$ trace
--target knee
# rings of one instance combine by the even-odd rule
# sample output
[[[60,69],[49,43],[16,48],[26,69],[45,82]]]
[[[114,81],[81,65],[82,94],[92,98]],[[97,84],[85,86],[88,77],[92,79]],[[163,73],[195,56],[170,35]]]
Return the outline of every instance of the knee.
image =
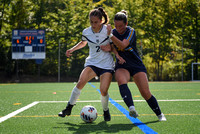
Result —
[[[115,78],[118,84],[118,86],[125,84],[127,84],[127,81],[124,80],[118,77],[119,78]]]
[[[104,96],[105,96],[109,93],[106,91],[101,91],[101,95]]]
[[[78,84],[77,82],[77,87],[78,89],[82,89],[85,85],[86,83],[88,83],[83,80],[79,79]]]
[[[141,94],[142,96],[145,100],[149,100],[151,98],[152,94],[148,92],[143,93]]]
[[[127,84],[129,80],[128,78],[121,77],[117,76],[119,77],[115,76],[115,78],[118,84],[118,86],[125,84]]]

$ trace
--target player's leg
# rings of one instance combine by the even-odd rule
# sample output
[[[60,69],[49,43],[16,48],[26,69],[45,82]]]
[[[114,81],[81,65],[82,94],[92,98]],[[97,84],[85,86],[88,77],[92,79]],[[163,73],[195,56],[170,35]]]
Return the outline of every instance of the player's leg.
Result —
[[[136,73],[133,77],[134,81],[136,84],[143,98],[146,100],[150,99],[152,95],[149,89],[148,80],[145,72],[140,72]]]
[[[108,106],[109,96],[108,91],[112,78],[112,73],[108,72],[104,73],[100,76],[100,85],[101,97],[101,101],[103,109],[104,115],[103,113],[104,117],[105,122],[106,121],[110,121],[111,119]]]
[[[150,107],[158,117],[160,121],[163,121],[167,119],[165,118],[163,113],[162,115],[160,108],[156,99],[151,93],[149,89],[148,80],[145,72],[139,72],[137,73],[133,76],[133,77],[136,84],[142,96],[147,102]]]
[[[80,94],[80,93],[82,89],[86,84],[87,82],[96,76],[95,72],[89,67],[86,67],[82,72],[80,75],[79,79],[77,84],[72,91],[71,98],[70,96],[69,102],[71,105],[75,105],[76,104],[76,100],[79,98]]]
[[[130,79],[130,74],[128,70],[121,68],[119,69],[117,69],[115,73],[115,79],[117,80],[121,96],[123,99],[125,103],[129,109],[130,113],[129,111],[129,115],[135,118],[138,116],[138,115],[135,109],[132,97],[132,95],[129,88],[127,84]]]
[[[66,107],[66,109],[62,110],[63,111],[59,113],[58,116],[63,117],[65,117],[67,115],[69,116],[71,113],[71,111],[73,107],[76,103],[76,102],[80,95],[81,91],[81,90],[85,85],[88,81],[95,77],[96,75],[93,70],[89,67],[86,67],[82,72],[80,75],[77,85],[73,88],[69,101]]]

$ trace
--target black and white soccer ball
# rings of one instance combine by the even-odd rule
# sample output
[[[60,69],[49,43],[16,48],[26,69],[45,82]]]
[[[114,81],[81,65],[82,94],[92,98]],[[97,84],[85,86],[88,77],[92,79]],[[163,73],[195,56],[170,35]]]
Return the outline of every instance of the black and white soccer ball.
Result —
[[[89,123],[90,123],[96,120],[96,119],[98,115],[96,108],[90,105],[86,105],[88,106],[84,106],[81,111],[80,114],[81,119],[86,122]]]

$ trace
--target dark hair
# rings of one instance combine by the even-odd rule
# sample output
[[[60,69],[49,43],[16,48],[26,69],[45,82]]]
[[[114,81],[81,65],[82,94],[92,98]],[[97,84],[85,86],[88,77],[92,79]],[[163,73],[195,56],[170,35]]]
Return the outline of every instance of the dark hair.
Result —
[[[98,7],[100,8],[94,9],[90,12],[89,17],[93,16],[97,16],[101,21],[102,19],[102,15],[104,17],[104,21],[103,24],[107,24],[109,21],[109,20],[108,16],[102,7]]]
[[[126,24],[127,23],[127,19],[128,15],[127,16],[127,11],[123,10],[119,11],[121,12],[116,13],[115,18],[114,16],[114,20],[121,20]]]

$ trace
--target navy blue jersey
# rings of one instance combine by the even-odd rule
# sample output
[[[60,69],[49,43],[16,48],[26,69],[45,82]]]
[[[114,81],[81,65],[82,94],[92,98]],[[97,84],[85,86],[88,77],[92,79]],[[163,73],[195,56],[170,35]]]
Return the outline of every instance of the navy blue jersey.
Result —
[[[126,39],[130,42],[129,46],[128,46],[124,49],[122,50],[115,45],[114,45],[119,54],[119,55],[127,62],[121,65],[118,63],[118,59],[117,58],[116,67],[119,68],[130,68],[141,69],[146,70],[146,69],[138,53],[136,46],[136,34],[134,29],[130,27],[127,27],[125,33],[123,34],[119,34],[116,29],[113,29],[112,33],[114,33],[112,34],[120,40],[123,41],[125,39]]]

